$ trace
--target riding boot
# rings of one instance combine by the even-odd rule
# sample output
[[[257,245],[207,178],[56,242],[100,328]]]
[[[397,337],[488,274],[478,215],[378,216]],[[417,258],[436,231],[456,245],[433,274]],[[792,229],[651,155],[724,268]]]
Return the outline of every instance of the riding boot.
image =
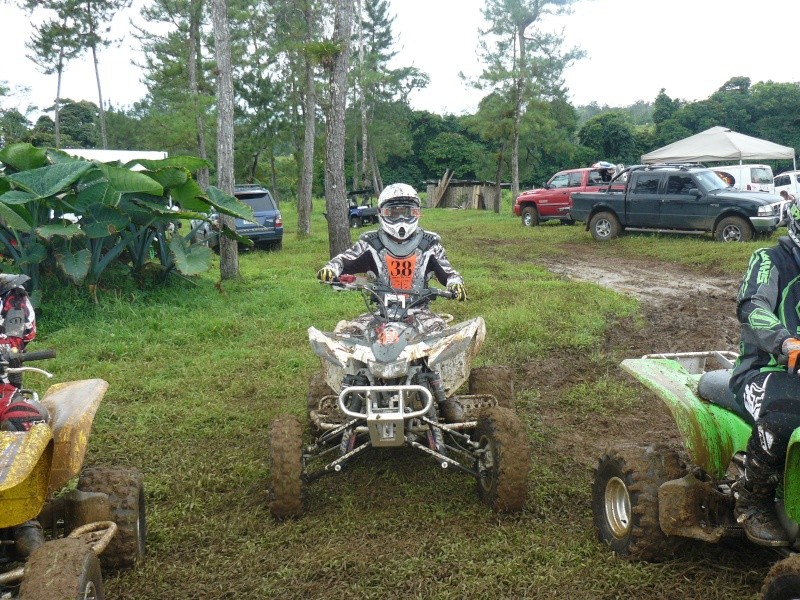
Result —
[[[22,558],[27,558],[32,552],[45,543],[45,540],[41,525],[35,520],[30,520],[14,528],[13,533],[16,552]]]
[[[737,521],[743,528],[748,539],[756,544],[775,547],[788,546],[790,542],[788,535],[778,519],[775,509],[775,499],[774,495],[779,469],[758,458],[748,454],[745,463],[745,476],[735,484],[736,500],[734,512]]]

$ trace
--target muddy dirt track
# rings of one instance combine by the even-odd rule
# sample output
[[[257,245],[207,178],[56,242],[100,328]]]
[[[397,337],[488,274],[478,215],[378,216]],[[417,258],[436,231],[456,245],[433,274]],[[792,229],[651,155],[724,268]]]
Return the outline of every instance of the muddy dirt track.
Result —
[[[735,316],[735,298],[740,282],[738,278],[716,273],[706,273],[669,262],[646,259],[609,260],[608,256],[593,253],[590,247],[584,245],[564,254],[545,258],[541,261],[551,272],[569,280],[591,282],[634,297],[640,301],[645,323],[636,325],[631,321],[618,322],[608,329],[604,350],[613,361],[603,367],[613,376],[639,387],[636,382],[617,367],[619,360],[659,352],[688,352],[708,350],[735,350],[738,343],[739,325]],[[560,433],[562,448],[583,459],[586,466],[594,466],[599,455],[612,445],[624,442],[648,443],[660,440],[680,447],[680,441],[671,416],[659,400],[642,386],[641,391],[647,411],[621,411],[615,419],[601,418],[590,427],[578,417],[560,410],[549,410],[543,402],[542,419]],[[557,356],[528,367],[523,386],[553,390],[554,384],[560,389],[597,379],[597,365],[584,364],[580,357]],[[573,369],[565,369],[564,364],[575,364]]]

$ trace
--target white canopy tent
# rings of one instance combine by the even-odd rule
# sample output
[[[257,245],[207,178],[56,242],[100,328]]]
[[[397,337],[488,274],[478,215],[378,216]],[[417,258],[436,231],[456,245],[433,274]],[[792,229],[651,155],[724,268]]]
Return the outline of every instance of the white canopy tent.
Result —
[[[726,127],[716,126],[709,129],[641,156],[642,162],[647,164],[665,162],[680,163],[684,162],[737,161],[741,164],[746,160],[791,159],[793,163],[793,170],[797,171],[795,152],[793,148],[735,132]]]

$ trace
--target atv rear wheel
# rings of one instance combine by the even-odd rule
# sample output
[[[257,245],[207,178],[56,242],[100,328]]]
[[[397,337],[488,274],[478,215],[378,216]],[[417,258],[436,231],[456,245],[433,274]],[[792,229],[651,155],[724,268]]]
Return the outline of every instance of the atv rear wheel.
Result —
[[[499,512],[516,512],[522,509],[527,496],[527,478],[530,467],[530,451],[527,436],[521,422],[512,410],[499,406],[484,410],[479,417],[474,436],[480,446],[481,452],[475,466],[479,474],[477,481],[477,492],[482,502]]]
[[[271,425],[269,435],[269,450],[272,500],[269,504],[270,511],[273,516],[280,519],[301,516],[302,510],[302,427],[298,419],[293,416],[285,415],[276,418]]]
[[[761,596],[763,600],[800,600],[800,554],[795,554],[787,558],[776,563],[770,570],[764,582],[761,592]]]
[[[592,508],[600,539],[608,544],[615,553],[628,559],[655,562],[671,557],[683,542],[682,538],[665,535],[659,526],[658,487],[665,482],[685,475],[677,453],[660,446],[641,447],[630,445],[624,445],[606,454],[599,460],[592,486]]]
[[[68,538],[61,538],[46,543],[34,551],[25,565],[24,575],[20,589],[19,600],[103,600],[104,596],[100,563],[98,558],[84,540]]]
[[[101,556],[101,562],[105,568],[114,569],[129,568],[145,556],[146,550],[145,544],[146,526],[144,490],[142,473],[135,469],[97,467],[86,469],[81,473],[78,484],[78,490],[89,492],[101,492],[109,497],[111,512],[111,520],[117,524],[118,530]]]
[[[469,393],[475,395],[489,394],[495,396],[499,406],[511,409],[514,409],[515,404],[514,399],[514,391],[513,370],[505,366],[496,365],[496,366],[481,367],[472,369],[469,378]]]

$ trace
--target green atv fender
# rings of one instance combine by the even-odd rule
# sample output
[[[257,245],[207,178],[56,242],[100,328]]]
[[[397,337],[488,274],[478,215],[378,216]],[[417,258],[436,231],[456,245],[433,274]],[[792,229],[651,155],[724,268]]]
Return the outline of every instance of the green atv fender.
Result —
[[[701,374],[690,373],[677,361],[669,359],[626,359],[620,366],[657,394],[669,408],[693,463],[718,479],[724,475],[734,454],[745,450],[753,428],[737,415],[723,408],[701,399],[697,396],[697,388]],[[798,460],[800,460],[800,448],[798,448]]]

